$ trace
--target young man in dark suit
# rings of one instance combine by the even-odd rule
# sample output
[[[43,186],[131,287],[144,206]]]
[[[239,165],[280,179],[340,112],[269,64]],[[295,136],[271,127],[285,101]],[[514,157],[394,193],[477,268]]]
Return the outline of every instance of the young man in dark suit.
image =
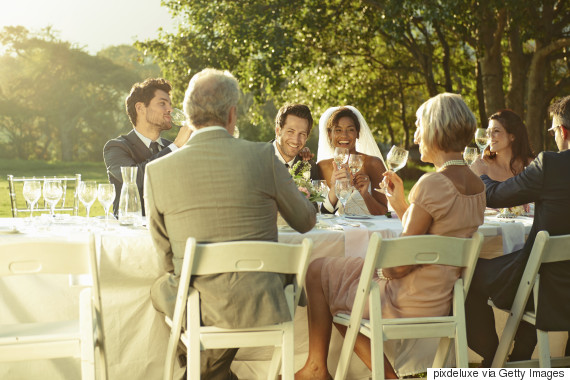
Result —
[[[303,160],[308,161],[311,166],[311,179],[320,179],[317,166],[315,162],[310,159],[315,156],[309,152],[308,148],[304,149],[313,125],[313,119],[309,107],[302,104],[286,104],[278,111],[275,121],[275,138],[272,142],[275,149],[275,153],[279,160],[289,168],[294,166],[298,162]]]
[[[570,224],[568,220],[570,213],[570,122],[570,95],[554,103],[550,108],[552,119],[552,127],[548,130],[555,138],[559,152],[541,152],[535,160],[520,174],[503,182],[492,181],[486,174],[488,169],[482,160],[477,160],[471,167],[476,174],[480,175],[486,186],[487,206],[495,208],[500,208],[535,202],[535,212],[533,225],[523,249],[489,260],[479,259],[466,302],[467,335],[469,347],[482,356],[484,368],[490,366],[498,345],[498,338],[495,331],[493,310],[487,304],[488,297],[492,299],[495,305],[502,308],[510,308],[532,248],[537,233],[542,230],[548,231],[552,236],[570,234]],[[536,327],[548,331],[565,331],[570,329],[570,262],[543,264],[541,270],[540,303],[537,316]],[[537,341],[535,327],[522,320],[515,338],[514,348],[508,360],[513,361],[530,359]],[[567,343],[565,355],[570,355],[570,348]]]
[[[162,130],[168,130],[172,129],[171,118],[172,107],[170,97],[171,85],[167,80],[160,78],[150,78],[141,83],[135,83],[125,101],[127,113],[134,129],[127,133],[109,141],[105,144],[103,154],[109,180],[115,187],[116,195],[113,207],[115,216],[117,216],[120,196],[123,182],[120,168],[126,166],[134,166],[138,168],[137,179],[136,183],[140,194],[143,215],[145,215],[143,196],[144,175],[146,164],[156,159],[175,151],[187,142],[191,132],[189,126],[182,126],[174,142],[159,137]]]

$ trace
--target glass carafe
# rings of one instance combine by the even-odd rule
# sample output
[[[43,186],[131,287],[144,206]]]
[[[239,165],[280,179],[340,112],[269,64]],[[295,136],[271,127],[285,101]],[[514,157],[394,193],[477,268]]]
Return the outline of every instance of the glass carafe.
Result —
[[[137,167],[121,167],[121,171],[123,182],[120,196],[118,216],[120,225],[139,225],[142,220],[142,212],[140,196],[136,182],[138,169]]]

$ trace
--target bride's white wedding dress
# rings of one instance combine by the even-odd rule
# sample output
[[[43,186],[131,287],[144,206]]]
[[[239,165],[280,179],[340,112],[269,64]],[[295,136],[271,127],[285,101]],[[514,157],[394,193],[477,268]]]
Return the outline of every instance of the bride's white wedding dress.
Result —
[[[360,125],[359,137],[356,142],[356,151],[372,156],[377,157],[381,160],[385,167],[387,167],[384,161],[378,145],[374,139],[369,127],[362,115],[354,106],[344,106],[352,111],[358,118]],[[325,111],[319,120],[319,135],[317,157],[317,162],[333,158],[334,154],[334,148],[330,146],[328,139],[326,128],[327,123],[333,112],[342,107],[331,107]],[[345,210],[346,214],[371,215],[360,193],[356,189],[347,201]],[[371,192],[371,188],[369,185],[369,192]]]

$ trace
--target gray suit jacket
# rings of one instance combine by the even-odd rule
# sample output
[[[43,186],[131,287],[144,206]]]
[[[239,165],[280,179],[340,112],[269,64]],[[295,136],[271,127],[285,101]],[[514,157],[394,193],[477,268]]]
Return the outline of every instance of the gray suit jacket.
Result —
[[[140,139],[136,134],[134,130],[126,135],[122,135],[105,143],[103,154],[106,166],[109,182],[115,186],[116,196],[113,205],[114,214],[117,216],[120,196],[123,182],[120,168],[124,166],[134,166],[138,167],[137,180],[137,187],[142,201],[144,193],[143,189],[145,168],[147,163],[171,153],[171,149],[167,147],[172,143],[169,140],[161,138],[161,143],[164,148],[158,153],[153,155],[150,150]],[[145,207],[142,203],[142,214],[145,215]]]
[[[297,189],[284,165],[276,158],[271,144],[251,142],[234,138],[224,130],[212,130],[193,136],[182,149],[173,154],[158,160],[146,166],[145,190],[149,225],[154,243],[160,255],[164,255],[167,265],[174,272],[158,280],[151,293],[156,308],[168,314],[172,314],[186,239],[191,236],[204,243],[213,242],[245,240],[277,241],[277,211],[297,231],[306,232],[314,226],[316,219],[314,207]],[[291,320],[282,291],[286,276],[266,273],[229,274],[206,276],[195,279],[192,284],[200,293],[203,324],[227,327],[238,327],[276,323]]]

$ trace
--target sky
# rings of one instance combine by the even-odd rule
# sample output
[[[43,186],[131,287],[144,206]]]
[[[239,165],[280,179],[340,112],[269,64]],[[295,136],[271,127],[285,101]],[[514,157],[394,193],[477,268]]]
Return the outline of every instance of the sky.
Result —
[[[167,31],[174,31],[176,26],[169,13],[168,8],[160,6],[160,0],[0,0],[0,30],[7,26],[21,25],[32,31],[38,31],[46,26],[50,26],[59,33],[59,38],[85,48],[91,55],[106,47],[123,44],[131,44],[137,40],[143,40],[156,38],[160,27]]]

